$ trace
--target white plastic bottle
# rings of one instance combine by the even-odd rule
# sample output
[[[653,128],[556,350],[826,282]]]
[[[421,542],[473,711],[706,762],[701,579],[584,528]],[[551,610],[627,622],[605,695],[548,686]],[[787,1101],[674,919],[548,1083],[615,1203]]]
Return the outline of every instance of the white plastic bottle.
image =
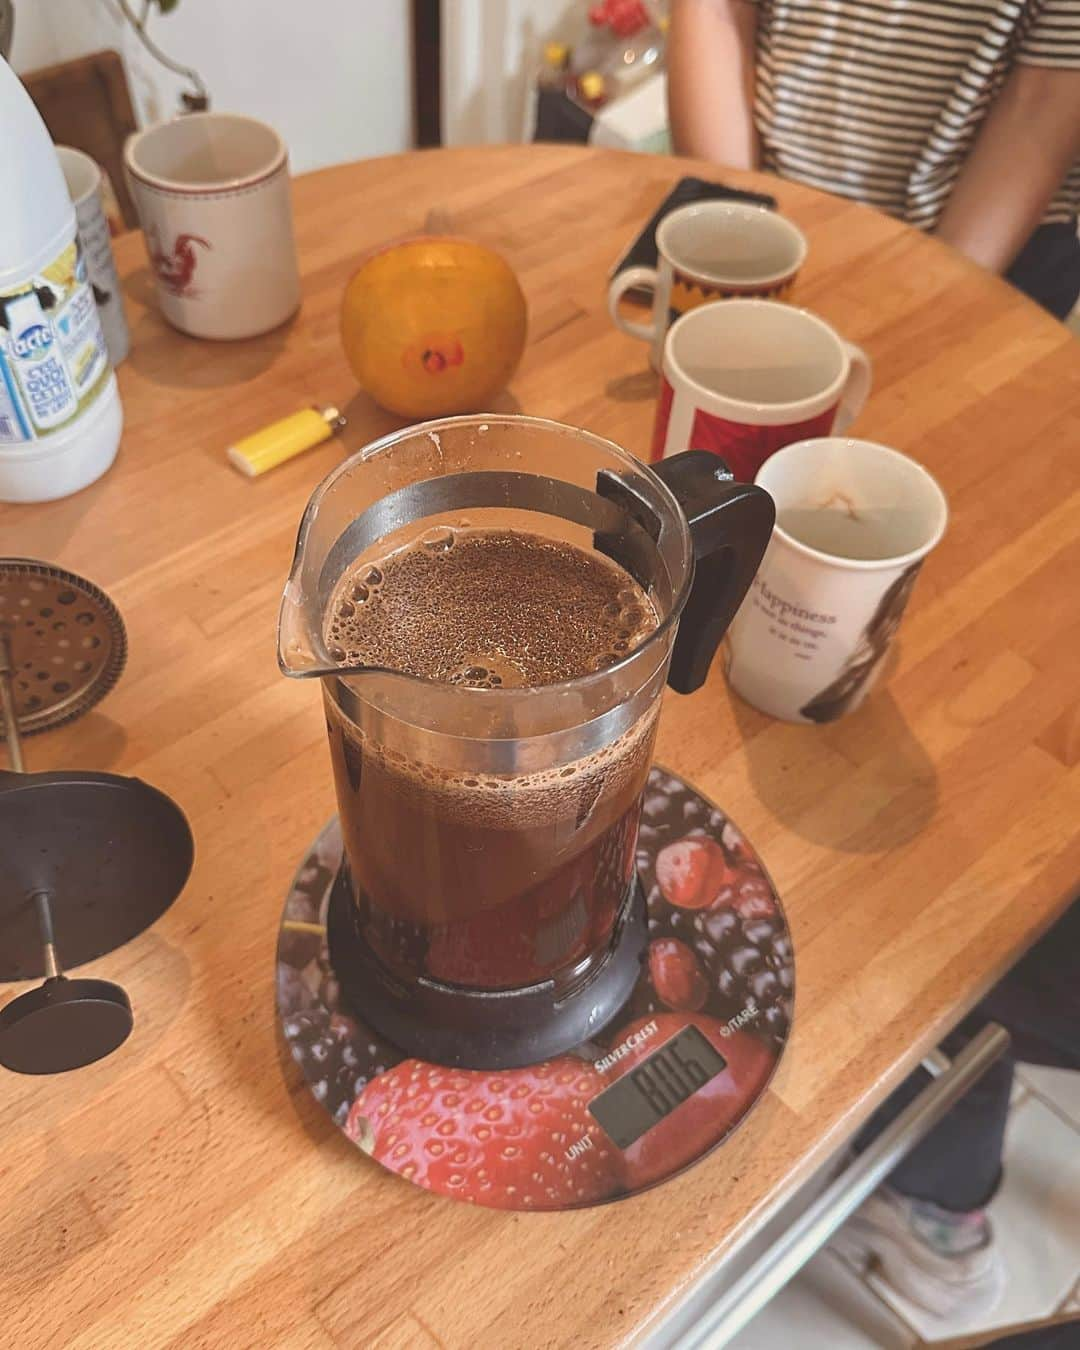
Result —
[[[0,57],[0,343],[0,501],[27,502],[48,500],[74,493],[103,475],[117,455],[123,420],[116,380],[110,366],[86,267],[77,242],[75,213],[51,139],[27,92],[7,63]]]

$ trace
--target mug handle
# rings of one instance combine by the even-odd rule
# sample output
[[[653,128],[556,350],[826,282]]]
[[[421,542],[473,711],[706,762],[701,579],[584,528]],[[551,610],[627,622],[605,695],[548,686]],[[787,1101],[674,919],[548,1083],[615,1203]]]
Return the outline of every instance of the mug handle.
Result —
[[[630,320],[621,315],[618,308],[621,297],[630,289],[637,286],[646,287],[655,292],[658,282],[658,272],[655,268],[644,266],[634,266],[621,272],[611,281],[608,291],[608,309],[610,317],[617,328],[633,337],[652,342],[655,334],[653,322],[645,323]]]
[[[719,457],[708,451],[690,449],[652,466],[679,502],[690,526],[695,562],[690,593],[681,618],[672,653],[667,683],[678,693],[692,693],[703,684],[721,640],[747,592],[763,558],[775,521],[775,504],[769,493],[759,486],[735,482],[732,473]]]
[[[872,368],[870,359],[865,351],[856,345],[842,340],[842,344],[849,359],[849,373],[834,422],[833,434],[844,433],[862,410],[870,393],[872,378]]]

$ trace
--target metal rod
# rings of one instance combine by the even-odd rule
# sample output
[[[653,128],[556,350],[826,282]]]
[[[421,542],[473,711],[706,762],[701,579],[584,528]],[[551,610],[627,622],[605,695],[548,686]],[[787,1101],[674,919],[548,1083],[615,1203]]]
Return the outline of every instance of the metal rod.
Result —
[[[652,1344],[667,1344],[679,1350],[718,1350],[743,1328],[807,1262],[965,1092],[1009,1046],[1009,1035],[998,1024],[986,1026],[886,1129],[845,1170],[709,1308],[683,1335],[665,1342],[662,1332]],[[940,1069],[943,1056],[935,1051],[934,1066]]]
[[[62,972],[55,946],[55,936],[49,894],[43,891],[37,891],[33,897],[36,907],[40,934],[43,946],[45,973],[47,979],[61,978]]]
[[[939,1049],[934,1049],[923,1059],[921,1067],[933,1078],[939,1077],[951,1067],[951,1062],[947,1055]]]
[[[10,643],[6,633],[0,632],[0,714],[8,747],[8,751],[11,767],[15,772],[23,773],[25,769],[14,699],[14,693],[12,683],[13,669]]]

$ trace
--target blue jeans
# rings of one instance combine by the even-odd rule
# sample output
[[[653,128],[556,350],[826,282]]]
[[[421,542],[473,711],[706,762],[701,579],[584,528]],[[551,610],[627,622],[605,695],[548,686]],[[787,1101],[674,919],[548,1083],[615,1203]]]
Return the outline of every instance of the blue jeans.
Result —
[[[1043,225],[1034,232],[1006,274],[1010,282],[1060,319],[1066,318],[1080,297],[1080,241],[1077,234],[1077,222],[1075,218],[1071,223]]]
[[[990,1021],[1002,1025],[1012,1036],[1011,1052],[995,1062],[889,1176],[889,1185],[903,1194],[959,1212],[982,1208],[994,1195],[1002,1176],[1001,1156],[1015,1060],[1080,1071],[1080,900],[1076,902],[941,1045],[946,1054],[954,1055]],[[887,1099],[855,1139],[856,1150],[864,1149],[931,1080],[921,1068]]]

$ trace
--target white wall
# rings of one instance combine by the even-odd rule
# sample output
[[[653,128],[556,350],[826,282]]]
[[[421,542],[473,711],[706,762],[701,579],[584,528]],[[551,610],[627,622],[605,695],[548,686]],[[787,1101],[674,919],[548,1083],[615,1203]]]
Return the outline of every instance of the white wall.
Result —
[[[526,92],[538,65],[543,42],[551,38],[570,39],[583,22],[587,7],[583,0],[442,0],[443,86],[442,109],[443,141],[449,146],[520,140],[525,126]]]
[[[170,15],[151,17],[150,33],[173,59],[199,69],[217,110],[245,112],[274,124],[289,144],[294,171],[300,172],[336,162],[407,149],[413,140],[410,6],[407,0],[182,0]],[[117,48],[124,57],[138,117],[143,124],[174,115],[183,81],[156,65],[106,0],[17,0],[13,65],[21,71],[104,47]]]
[[[50,64],[56,60],[56,47],[49,15],[50,7],[46,0],[32,0],[29,4],[22,0],[15,18],[14,41],[10,56],[11,62],[16,71],[33,69],[37,67]]]

